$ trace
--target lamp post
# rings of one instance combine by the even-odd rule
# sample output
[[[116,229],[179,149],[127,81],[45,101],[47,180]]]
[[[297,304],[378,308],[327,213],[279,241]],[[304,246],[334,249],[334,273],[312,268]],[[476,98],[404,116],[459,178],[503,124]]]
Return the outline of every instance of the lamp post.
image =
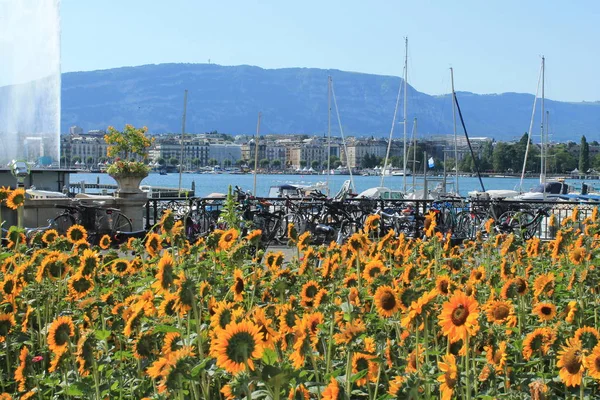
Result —
[[[17,182],[17,189],[22,188],[24,191],[25,185],[24,181],[26,177],[30,175],[30,170],[29,166],[25,161],[19,160],[13,160],[9,165],[12,175],[16,178]],[[23,218],[23,206],[17,208],[17,224],[18,228],[22,228],[23,224],[22,222]]]

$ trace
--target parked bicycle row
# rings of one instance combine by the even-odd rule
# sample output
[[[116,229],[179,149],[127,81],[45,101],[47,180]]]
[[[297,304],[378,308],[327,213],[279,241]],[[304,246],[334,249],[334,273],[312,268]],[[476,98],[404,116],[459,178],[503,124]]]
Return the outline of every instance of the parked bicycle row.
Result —
[[[337,201],[321,196],[306,198],[256,198],[238,188],[234,191],[239,219],[237,226],[244,230],[262,229],[264,246],[287,243],[287,225],[292,223],[298,233],[311,232],[314,242],[327,243],[331,241],[343,242],[351,235],[363,228],[368,215],[380,215],[377,234],[384,235],[392,228],[396,234],[403,233],[407,238],[423,237],[427,215],[431,215],[435,222],[435,231],[444,234],[450,233],[455,240],[473,239],[479,232],[485,235],[487,228],[491,226],[496,232],[513,233],[525,240],[535,236],[551,240],[555,230],[550,217],[554,214],[553,221],[557,224],[570,215],[576,203],[537,202],[520,202],[497,199],[461,199],[451,198],[434,201],[422,200],[391,200],[349,199]],[[216,229],[224,229],[228,227],[221,216],[225,200],[221,198],[198,198],[163,202],[154,199],[147,204],[147,222],[157,221],[162,210],[171,209],[183,221],[188,239],[193,240],[206,235]],[[592,212],[594,204],[578,205],[582,219]],[[157,214],[151,219],[151,213]]]

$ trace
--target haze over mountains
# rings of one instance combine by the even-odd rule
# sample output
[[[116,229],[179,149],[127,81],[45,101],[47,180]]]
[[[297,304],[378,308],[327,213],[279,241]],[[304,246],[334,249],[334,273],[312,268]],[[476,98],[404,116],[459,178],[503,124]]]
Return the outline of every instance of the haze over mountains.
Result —
[[[223,66],[212,64],[158,64],[85,72],[64,73],[62,80],[62,132],[67,132],[70,126],[78,125],[86,129],[104,129],[110,125],[121,128],[124,124],[147,125],[152,133],[181,132],[184,89],[188,89],[186,132],[216,131],[233,134],[251,134],[255,132],[258,112],[262,112],[261,133],[292,133],[323,134],[327,132],[327,76],[332,75],[336,98],[345,135],[364,135],[385,136],[389,135],[400,78],[342,71],[307,68],[266,69],[250,66]],[[486,136],[501,140],[510,140],[520,137],[529,127],[534,95],[513,93],[482,95],[458,91],[458,98],[469,134],[473,136]],[[572,103],[546,100],[546,109],[550,114],[551,141],[579,140],[582,134],[592,141],[600,136],[600,102]],[[412,119],[418,118],[418,136],[452,133],[451,95],[433,96],[422,93],[409,86],[408,95],[408,132],[412,130]],[[332,133],[339,136],[335,108],[332,103]],[[533,131],[534,135],[539,134],[539,109]],[[398,124],[395,137],[401,137],[402,125]],[[402,121],[402,107],[396,120]]]

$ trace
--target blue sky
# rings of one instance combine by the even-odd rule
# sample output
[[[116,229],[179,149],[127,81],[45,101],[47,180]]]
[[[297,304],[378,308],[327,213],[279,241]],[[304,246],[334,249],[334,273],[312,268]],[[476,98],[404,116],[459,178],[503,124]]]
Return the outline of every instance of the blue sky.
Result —
[[[542,53],[547,58],[546,94],[549,98],[566,101],[600,101],[600,80],[597,75],[600,64],[600,1],[516,0],[491,1],[473,0],[450,1],[316,0],[291,1],[193,0],[61,0],[62,31],[62,70],[66,72],[168,62],[215,63],[225,65],[254,64],[264,68],[314,67],[401,76],[404,59],[403,36],[409,37],[409,83],[419,90],[431,94],[447,93],[450,89],[449,66],[455,67],[455,89],[479,93],[535,92]]]

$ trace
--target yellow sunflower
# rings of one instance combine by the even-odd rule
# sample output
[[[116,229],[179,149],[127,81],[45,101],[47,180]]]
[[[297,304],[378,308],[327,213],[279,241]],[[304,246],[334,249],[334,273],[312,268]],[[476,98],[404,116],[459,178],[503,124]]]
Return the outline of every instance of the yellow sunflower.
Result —
[[[27,346],[23,346],[20,352],[19,359],[19,365],[16,369],[14,374],[14,378],[18,385],[18,390],[23,393],[26,389],[27,378],[29,375],[29,371],[28,371],[31,367],[31,361],[29,355],[29,350]]]
[[[245,284],[243,273],[241,270],[236,268],[234,271],[233,282],[232,287],[231,285],[231,290],[234,296],[234,301],[242,301],[243,299]]]
[[[174,287],[175,275],[174,268],[175,266],[173,258],[169,252],[165,252],[158,263],[158,270],[155,276],[156,282],[151,285],[159,294],[168,292],[173,285]]]
[[[163,247],[162,246],[162,240],[160,235],[156,233],[150,233],[147,238],[146,240],[145,247],[146,251],[151,257],[155,257],[160,251]]]
[[[237,374],[244,371],[248,368],[254,371],[254,364],[253,360],[261,358],[264,350],[261,344],[260,329],[257,325],[249,321],[243,321],[239,323],[233,322],[226,327],[211,343],[211,354],[215,354],[217,366],[224,369],[231,374]]]
[[[549,321],[553,319],[556,315],[556,306],[550,303],[546,302],[540,302],[535,305],[532,310],[533,314],[537,315],[540,321]]]
[[[313,280],[310,280],[303,285],[301,291],[301,304],[305,307],[313,307],[315,298],[318,293],[320,288],[317,282]]]
[[[89,376],[93,368],[95,357],[94,351],[96,344],[96,339],[93,331],[88,331],[83,333],[77,343],[76,360],[79,374],[83,377]]]
[[[549,328],[538,328],[533,331],[527,335],[523,341],[523,348],[522,353],[525,360],[529,360],[534,353],[544,355],[547,353],[550,347],[553,343],[555,339],[554,332]]]
[[[375,278],[379,275],[385,274],[389,269],[385,266],[382,261],[378,259],[370,260],[366,265],[362,274],[363,279],[370,284],[374,282]]]
[[[584,358],[584,365],[587,371],[588,375],[596,380],[600,380],[600,345],[597,345],[589,355]]]
[[[288,400],[309,400],[310,398],[310,393],[303,384],[291,388],[288,396]]]
[[[299,236],[297,244],[298,250],[302,252],[303,251],[307,249],[310,243],[311,235],[310,231],[305,232]]]
[[[75,328],[71,316],[61,316],[53,321],[48,331],[48,346],[54,353],[58,354],[67,350],[67,347],[71,337],[75,336]]]
[[[218,245],[219,250],[225,251],[231,248],[237,239],[239,235],[239,233],[235,228],[231,228],[226,231],[221,235],[219,240]]]
[[[479,317],[478,302],[473,298],[468,296],[460,290],[455,292],[449,300],[443,304],[443,307],[438,319],[444,335],[448,336],[449,340],[453,343],[461,339],[465,340],[467,335],[472,336],[479,330],[478,315]]]
[[[109,248],[111,244],[111,239],[109,235],[106,234],[102,236],[99,242],[99,245],[101,249],[105,249],[105,250]]]
[[[81,225],[75,224],[68,229],[66,233],[67,240],[72,243],[75,244],[82,242],[86,242],[88,235],[86,229]]]
[[[6,206],[14,210],[18,209],[18,208],[23,206],[25,201],[25,189],[21,188],[16,188],[18,189],[13,190],[10,194],[6,200]]]
[[[506,365],[507,359],[507,345],[506,341],[501,341],[499,344],[497,349],[495,349],[491,346],[485,346],[486,356],[488,363],[494,367],[497,374],[502,374]]]
[[[353,375],[360,373],[364,371],[367,371],[365,375],[355,381],[356,385],[360,387],[365,385],[369,382],[375,382],[377,379],[377,375],[379,367],[377,362],[373,361],[376,357],[375,355],[362,353],[360,352],[354,352],[352,358],[352,371]]]
[[[59,236],[58,232],[54,229],[50,229],[45,231],[42,237],[42,242],[47,245],[54,243],[54,242]]]
[[[98,253],[94,251],[89,249],[85,249],[82,256],[80,258],[80,266],[78,272],[85,276],[90,276],[95,274],[99,264],[99,257]]]
[[[440,384],[441,400],[449,400],[453,397],[454,389],[458,381],[458,369],[457,369],[455,356],[452,354],[448,354],[443,356],[442,361],[438,361],[438,367],[442,373],[437,379]]]
[[[330,377],[330,382],[324,390],[321,395],[321,399],[324,400],[338,400],[340,397],[340,387],[338,382],[334,377]]]
[[[374,298],[374,302],[377,310],[379,314],[383,317],[390,318],[400,310],[400,302],[397,295],[396,291],[392,287],[384,285],[378,288],[375,293]]]
[[[557,367],[560,368],[559,375],[560,379],[564,382],[567,387],[574,387],[580,385],[582,381],[584,369],[583,357],[584,355],[582,349],[581,342],[574,339],[568,339],[566,345],[558,352],[557,363]]]
[[[89,276],[84,275],[77,273],[70,277],[67,284],[69,293],[69,297],[74,300],[78,300],[83,298],[91,292],[94,288],[94,280]]]

